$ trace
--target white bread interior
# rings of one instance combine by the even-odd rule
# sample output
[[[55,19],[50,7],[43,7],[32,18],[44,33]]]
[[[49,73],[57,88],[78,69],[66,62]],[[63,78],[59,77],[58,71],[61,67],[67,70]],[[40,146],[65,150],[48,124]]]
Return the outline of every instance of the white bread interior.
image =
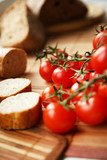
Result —
[[[31,90],[31,81],[29,79],[25,78],[12,78],[8,79],[0,81],[0,102],[4,99],[10,96],[15,95],[19,93],[26,92],[30,92]]]
[[[9,97],[4,100],[0,103],[0,126],[3,128],[8,130],[13,129],[24,129],[29,128],[35,125],[39,120],[41,116],[42,112],[42,108],[41,104],[40,95],[38,93],[30,92],[26,92],[24,93],[20,93],[14,96]]]

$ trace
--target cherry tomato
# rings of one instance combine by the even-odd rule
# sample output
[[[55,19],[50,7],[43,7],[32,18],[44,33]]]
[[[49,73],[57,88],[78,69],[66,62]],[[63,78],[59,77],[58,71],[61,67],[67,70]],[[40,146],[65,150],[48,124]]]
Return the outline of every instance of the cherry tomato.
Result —
[[[63,53],[65,52],[61,50],[58,50],[56,54],[55,52],[52,57],[51,55],[52,60],[53,59],[55,59],[55,57],[62,58],[60,57],[64,58],[65,56],[65,59],[68,55],[68,53],[67,52]],[[60,65],[64,65],[62,64],[66,61],[60,60],[56,61],[59,62]],[[63,54],[64,53],[63,57],[61,54]]]
[[[81,87],[77,82],[75,83],[71,86],[70,91],[71,94],[75,93],[77,89]],[[78,101],[83,97],[84,93],[85,92],[81,92],[77,95],[72,99],[71,98],[71,102],[77,102]]]
[[[40,64],[39,72],[42,78],[47,81],[52,81],[52,74],[54,70],[56,67],[57,66],[52,66],[50,62],[49,61],[45,61],[43,62],[42,62],[41,66]]]
[[[65,109],[61,104],[57,103],[50,103],[44,111],[43,114],[43,120],[48,129],[49,129],[54,132],[56,133],[60,133],[61,134],[69,132],[74,126],[76,122],[76,115],[74,111],[70,109]]]
[[[53,84],[60,85],[62,82],[63,88],[67,88],[71,86],[72,84],[72,76],[73,76],[75,72],[70,68],[68,68],[64,69],[64,68],[59,67],[55,69],[52,74],[52,81],[55,83]]]
[[[107,115],[107,104],[104,97],[101,96],[97,94],[95,94],[86,101],[80,101],[76,103],[76,113],[78,118],[82,121],[87,124],[94,125],[100,124],[101,123],[106,119]]]
[[[106,44],[107,44],[107,35],[104,34],[107,34],[107,30],[103,30],[105,31],[102,31],[96,35],[94,39],[93,40],[93,48],[96,49],[98,48],[98,44],[100,46]]]
[[[96,78],[98,77],[98,74],[95,72],[91,72],[89,78],[89,80],[93,80],[91,79]]]
[[[101,79],[99,80],[95,83],[92,85],[93,89],[93,91],[97,91],[99,86],[99,82],[100,82],[104,81]],[[98,77],[98,74],[96,72],[92,72],[91,74],[90,72],[89,81],[91,81],[93,79]]]
[[[60,53],[63,54],[64,53],[66,58],[68,55],[68,53],[67,52],[63,53],[65,52],[62,50],[58,50],[56,55],[56,53],[54,53],[55,57],[57,54],[57,57],[60,57]],[[58,54],[59,52],[59,56]]]
[[[106,98],[107,99],[107,82],[106,83],[102,83],[99,85],[99,87],[98,87],[98,92],[101,96],[105,96]],[[107,100],[106,101],[107,101]]]
[[[79,68],[79,62],[75,61],[71,61],[67,63],[71,68],[76,69],[78,70]],[[72,58],[72,56],[70,54],[67,58],[67,60],[73,59]]]
[[[55,91],[53,86],[54,85],[50,86],[44,89],[41,96],[42,104],[44,105],[45,109],[49,103],[45,103],[48,102],[56,102],[56,100],[60,100],[61,99],[57,96],[55,96],[48,98],[51,94],[55,93]],[[63,94],[62,96],[62,100],[63,100],[69,97],[69,95],[67,94]],[[59,86],[55,86],[56,89],[59,89]],[[64,89],[61,90],[63,91],[68,92]],[[45,102],[44,103],[44,101],[45,101]]]
[[[73,78],[72,79],[73,84],[78,81],[79,82],[83,83],[82,82],[89,79],[90,73],[88,73],[84,74],[83,78],[82,75],[80,75],[76,77],[74,76],[78,74],[76,73],[75,73]]]
[[[107,68],[107,44],[105,45],[104,45],[97,49],[93,54],[91,60],[91,64],[94,71],[96,71],[96,73],[102,74]]]
[[[90,71],[88,70],[92,70],[91,61],[89,61],[86,63],[86,67],[85,70]],[[79,68],[81,68],[85,61],[80,61],[79,64]],[[87,56],[87,58],[91,58],[91,56]]]

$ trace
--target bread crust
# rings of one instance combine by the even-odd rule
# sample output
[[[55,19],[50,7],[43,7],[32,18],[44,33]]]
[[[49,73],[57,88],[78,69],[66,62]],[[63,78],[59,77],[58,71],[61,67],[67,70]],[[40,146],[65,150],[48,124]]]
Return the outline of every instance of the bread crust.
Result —
[[[27,54],[23,49],[15,48],[2,48],[0,52],[0,77],[5,78],[17,77],[21,75],[25,72],[27,65]],[[8,58],[7,60],[5,59]],[[13,63],[12,61],[13,58]],[[9,66],[11,67],[10,69]],[[10,65],[8,64],[10,63]],[[18,65],[20,66],[17,66]]]
[[[15,112],[7,114],[4,114],[0,113],[0,124],[1,128],[8,130],[15,129],[25,129],[30,128],[37,124],[40,119],[42,115],[42,109],[41,100],[40,96],[39,96],[37,104],[31,108],[24,111],[19,112]]]
[[[30,51],[41,48],[44,45],[45,41],[45,32],[44,28],[42,24],[38,19],[32,12],[29,8],[24,1],[25,0],[18,0],[12,4],[3,14],[0,19],[0,23],[1,33],[2,36],[2,28],[5,28],[3,27],[2,26],[2,22],[11,11],[14,10],[14,14],[16,12],[15,9],[15,7],[22,3],[25,10],[24,17],[25,15],[25,21],[27,22],[26,27],[27,32],[22,39],[23,40],[21,40],[17,42],[15,42],[15,39],[13,43],[13,44],[6,43],[3,39],[1,35],[0,41],[0,45],[4,47],[16,47],[21,48],[27,51]],[[15,24],[14,23],[13,19],[9,20],[12,21],[9,23],[11,23]],[[18,34],[21,36],[20,33]],[[8,40],[7,40],[8,42],[10,41]],[[18,31],[20,32],[20,30]]]

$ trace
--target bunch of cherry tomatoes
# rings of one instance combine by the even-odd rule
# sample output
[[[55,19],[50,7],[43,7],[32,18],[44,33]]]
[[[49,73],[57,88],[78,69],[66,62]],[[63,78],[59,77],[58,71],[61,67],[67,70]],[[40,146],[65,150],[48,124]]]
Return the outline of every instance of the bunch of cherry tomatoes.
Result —
[[[39,72],[42,78],[47,81],[52,81],[54,84],[44,89],[41,96],[43,106],[44,106],[43,116],[43,120],[46,126],[52,131],[56,133],[60,133],[61,134],[69,132],[75,125],[77,118],[83,122],[90,125],[97,125],[101,123],[107,119],[107,30],[105,29],[106,25],[103,26],[100,26],[101,29],[95,37],[93,41],[93,49],[91,53],[87,52],[82,56],[77,53],[73,55],[69,55],[64,49],[63,51],[57,48],[57,45],[55,48],[49,47],[45,50],[43,50],[43,53],[36,59],[40,58],[47,57],[47,60],[41,63],[39,70]]]

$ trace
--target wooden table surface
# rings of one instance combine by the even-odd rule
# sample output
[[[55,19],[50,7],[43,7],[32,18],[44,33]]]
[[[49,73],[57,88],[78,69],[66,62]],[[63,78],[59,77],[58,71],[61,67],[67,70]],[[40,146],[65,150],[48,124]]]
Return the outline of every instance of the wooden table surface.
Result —
[[[80,158],[99,159],[99,160],[103,159],[107,160],[107,121],[100,125],[96,126],[90,126],[78,121],[75,128],[69,133],[62,136],[67,139],[69,144],[63,155],[64,160],[67,160],[67,157],[70,157],[70,160],[72,160],[72,157]],[[97,24],[91,26],[77,31],[68,32],[58,35],[53,35],[47,38],[47,40],[46,44],[44,48],[48,46],[49,45],[53,47],[57,44],[60,49],[64,49],[66,48],[67,53],[75,53],[77,50],[80,54],[84,54],[87,51],[91,51],[92,49],[92,41],[96,32],[95,31],[95,26],[98,26],[98,24],[105,24],[107,21],[105,18],[102,23],[101,22]],[[40,63],[39,61],[35,61],[35,56],[32,54],[28,54],[28,65],[26,73],[23,77],[29,78],[31,80],[32,84],[32,90],[35,92],[41,93],[43,89],[52,84],[53,83],[48,83],[41,78],[38,72]],[[47,130],[43,123],[38,124],[38,128],[43,128],[41,129]]]
[[[64,136],[68,139],[69,143],[69,145],[65,152],[64,153],[65,160],[66,158],[67,157],[73,157],[86,158],[103,159],[107,159],[107,122],[104,122],[103,124],[96,126],[90,126],[83,123],[79,121],[76,126],[74,130]],[[63,34],[59,35],[54,35],[49,37],[48,39],[45,47],[47,47],[49,45],[54,47],[58,42],[58,48],[62,49],[66,48],[66,51],[69,53],[75,53],[77,50],[80,54],[84,54],[87,51],[91,51],[92,49],[92,41],[96,32],[95,31],[95,27],[94,25],[87,28],[85,28],[81,30],[73,32],[67,32]],[[38,73],[39,65],[39,61],[35,61],[34,55],[29,55],[28,62],[28,68],[27,73],[25,77],[31,79],[32,83],[33,91],[40,93],[41,93],[44,88],[52,84],[50,83],[48,83],[42,79]],[[45,128],[45,126],[43,124],[42,126],[40,125],[39,127]]]

